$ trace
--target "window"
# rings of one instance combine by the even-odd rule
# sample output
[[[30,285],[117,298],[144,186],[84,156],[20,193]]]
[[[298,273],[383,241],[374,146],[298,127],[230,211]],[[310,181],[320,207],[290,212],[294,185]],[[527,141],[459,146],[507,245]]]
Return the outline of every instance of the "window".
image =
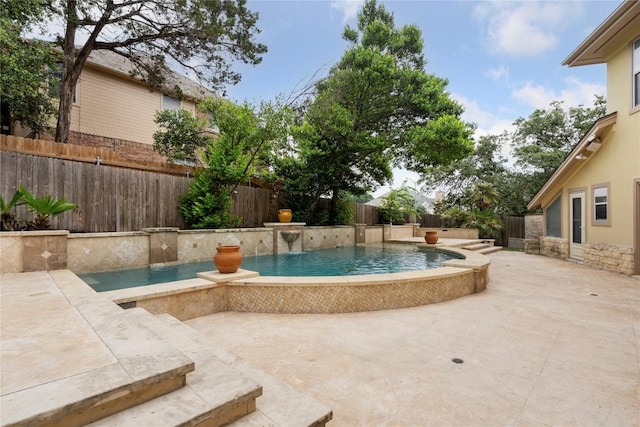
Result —
[[[550,237],[562,237],[561,230],[561,202],[562,198],[560,195],[544,210],[545,226],[545,236]]]
[[[610,216],[609,207],[609,188],[608,184],[593,185],[593,225],[609,225]]]
[[[163,110],[171,110],[175,111],[180,110],[181,107],[180,100],[178,99],[165,94],[163,94],[162,97],[162,106]]]
[[[208,127],[209,130],[219,133],[219,128],[215,120],[214,114],[213,112],[209,112],[207,117]]]
[[[640,107],[640,38],[633,43],[632,70],[633,97],[633,103],[632,107],[636,108]]]

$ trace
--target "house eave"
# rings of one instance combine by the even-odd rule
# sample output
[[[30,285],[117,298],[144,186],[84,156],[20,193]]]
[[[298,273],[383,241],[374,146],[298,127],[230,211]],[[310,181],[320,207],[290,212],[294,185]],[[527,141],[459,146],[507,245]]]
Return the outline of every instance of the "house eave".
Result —
[[[640,1],[636,0],[626,0],[579,45],[561,64],[572,67],[576,66],[605,63],[608,56],[637,34],[637,28],[640,28]]]
[[[613,112],[597,120],[585,134],[571,152],[569,153],[561,164],[538,192],[532,199],[527,206],[529,210],[537,208],[548,193],[556,188],[571,172],[587,163],[593,156],[597,155],[597,151],[589,151],[587,147],[597,138],[601,138],[605,131],[616,123],[617,119],[617,112]]]

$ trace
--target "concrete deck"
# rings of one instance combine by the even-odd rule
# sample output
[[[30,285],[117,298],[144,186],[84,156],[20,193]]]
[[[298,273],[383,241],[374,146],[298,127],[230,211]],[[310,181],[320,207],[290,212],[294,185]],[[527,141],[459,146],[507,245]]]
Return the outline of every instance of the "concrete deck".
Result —
[[[270,373],[332,408],[334,416],[331,426],[475,426],[640,426],[639,386],[640,382],[640,281],[626,276],[590,269],[564,261],[516,252],[501,252],[491,256],[491,281],[486,291],[448,302],[420,307],[375,312],[323,315],[295,315],[220,313],[191,320],[186,323],[253,365]],[[463,364],[452,363],[453,358],[463,359]]]
[[[402,426],[413,425],[472,426],[504,425],[521,426],[640,426],[640,280],[591,269],[563,261],[515,252],[491,254],[491,281],[486,291],[444,303],[405,309],[345,314],[303,315],[220,313],[184,322],[206,336],[214,347],[229,350],[246,362],[316,399],[334,411],[332,426]],[[54,403],[63,405],[83,389],[97,395],[96,387],[110,385],[116,391],[120,381],[151,377],[150,369],[159,363],[182,366],[184,355],[175,353],[135,324],[112,319],[118,308],[102,296],[86,295],[68,271],[0,275],[2,402],[2,426]],[[59,403],[37,399],[39,389],[54,387]],[[95,370],[105,373],[101,382],[84,375]],[[151,349],[166,355],[148,364]],[[30,406],[11,407],[14,402],[30,401]],[[33,399],[14,400],[22,394]],[[465,360],[462,364],[452,363],[453,358]]]

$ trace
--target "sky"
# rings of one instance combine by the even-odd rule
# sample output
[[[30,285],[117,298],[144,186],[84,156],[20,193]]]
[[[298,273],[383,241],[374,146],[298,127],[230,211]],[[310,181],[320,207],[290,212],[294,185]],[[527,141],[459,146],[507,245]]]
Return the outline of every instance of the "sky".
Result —
[[[528,117],[536,108],[547,108],[552,100],[562,100],[566,106],[591,105],[596,95],[606,95],[606,70],[604,64],[570,68],[560,64],[597,26],[619,6],[619,0],[586,1],[582,0],[540,1],[480,1],[378,0],[394,15],[396,26],[415,23],[422,32],[427,72],[449,79],[448,92],[466,108],[462,119],[477,124],[476,137],[488,134],[498,134],[513,128],[512,124],[518,117]],[[357,14],[364,1],[359,0],[317,1],[293,0],[248,0],[249,10],[259,13],[258,28],[262,31],[257,39],[269,49],[258,66],[236,64],[233,68],[242,74],[242,79],[237,85],[226,88],[227,97],[238,102],[246,100],[255,103],[274,99],[279,95],[287,96],[305,84],[319,72],[323,76],[330,66],[338,62],[348,45],[341,37],[345,26],[356,27]],[[417,174],[394,169],[394,182],[390,188],[397,188],[404,182],[414,186],[419,178]],[[378,196],[388,191],[390,186],[384,186],[371,194]]]

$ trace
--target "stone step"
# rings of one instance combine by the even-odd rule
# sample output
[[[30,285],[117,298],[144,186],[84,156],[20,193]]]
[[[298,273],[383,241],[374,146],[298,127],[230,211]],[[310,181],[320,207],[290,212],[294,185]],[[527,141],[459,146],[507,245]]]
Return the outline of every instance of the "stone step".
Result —
[[[199,349],[209,351],[219,358],[232,366],[243,374],[261,384],[263,388],[263,394],[256,402],[256,411],[231,424],[236,427],[262,426],[266,425],[275,427],[280,426],[306,426],[321,427],[331,420],[333,415],[331,410],[316,400],[295,390],[289,385],[267,373],[254,367],[234,354],[218,346],[213,345],[210,339],[199,332],[168,314],[161,314],[156,316],[174,330],[182,343],[177,346],[186,345],[187,339]]]
[[[478,251],[485,248],[491,247],[492,245],[488,243],[478,243],[474,244],[462,246],[462,249],[473,251]]]
[[[504,248],[501,246],[491,246],[483,249],[478,250],[477,252],[481,254],[486,255],[497,252],[501,251]]]
[[[127,426],[131,425],[148,426],[182,426],[195,425],[218,426],[226,425],[254,411],[256,407],[256,398],[262,394],[262,388],[258,383],[244,375],[218,358],[207,349],[195,343],[179,330],[170,327],[163,321],[140,308],[127,309],[158,335],[195,362],[195,371],[189,374],[184,388],[106,418],[94,424],[98,426]]]
[[[160,338],[135,318],[107,300],[93,299],[75,307],[113,356],[112,363],[90,369],[81,373],[4,395],[1,400],[3,418],[2,425],[46,425],[77,426],[84,425],[182,388],[186,382],[187,374],[195,369],[193,361]],[[73,350],[69,357],[69,363],[73,363]]]

